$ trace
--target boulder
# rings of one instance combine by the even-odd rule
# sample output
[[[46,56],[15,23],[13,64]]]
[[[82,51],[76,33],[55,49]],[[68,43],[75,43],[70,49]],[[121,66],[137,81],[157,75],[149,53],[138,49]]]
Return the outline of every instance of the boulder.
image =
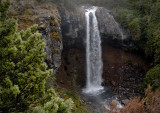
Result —
[[[123,100],[122,99],[122,104],[127,105],[129,102],[129,100],[127,99]]]
[[[121,40],[122,36],[121,32],[122,32],[118,24],[115,20],[113,16],[112,16],[110,11],[102,7],[99,7],[96,12],[96,16],[98,21],[99,29],[102,37],[103,36],[104,38],[108,38],[117,39]]]

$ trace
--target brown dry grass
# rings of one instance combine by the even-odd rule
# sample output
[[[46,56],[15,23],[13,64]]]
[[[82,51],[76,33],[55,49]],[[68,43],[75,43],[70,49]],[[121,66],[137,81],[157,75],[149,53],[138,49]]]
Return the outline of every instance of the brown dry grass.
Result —
[[[124,107],[119,109],[115,107],[117,106],[116,102],[112,102],[111,105],[110,111],[107,111],[107,113],[120,113],[118,112],[123,113],[160,113],[160,88],[155,91],[156,92],[151,92],[151,88],[150,86],[146,89],[145,93],[146,97],[144,99],[140,99],[140,97],[135,98],[130,100],[128,104],[129,105],[124,106]]]

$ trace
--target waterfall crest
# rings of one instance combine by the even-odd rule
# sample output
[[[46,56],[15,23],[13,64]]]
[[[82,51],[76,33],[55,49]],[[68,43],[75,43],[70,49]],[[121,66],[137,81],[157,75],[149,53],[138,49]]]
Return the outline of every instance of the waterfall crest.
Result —
[[[83,91],[85,92],[83,93],[89,93],[100,92],[98,91],[103,89],[102,85],[101,87],[102,79],[102,67],[103,69],[102,56],[101,40],[100,33],[98,27],[98,22],[95,13],[97,9],[97,7],[93,7],[91,8],[86,10],[85,14],[86,22],[86,66],[86,74],[87,76],[86,87]]]

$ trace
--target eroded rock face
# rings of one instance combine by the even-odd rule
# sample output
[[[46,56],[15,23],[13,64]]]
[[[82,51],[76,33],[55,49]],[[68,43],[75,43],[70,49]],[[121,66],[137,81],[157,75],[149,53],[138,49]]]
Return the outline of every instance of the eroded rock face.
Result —
[[[54,73],[56,73],[57,69],[60,67],[61,63],[61,52],[63,48],[62,41],[61,30],[60,25],[61,19],[58,12],[57,7],[53,4],[39,4],[32,1],[28,2],[27,0],[21,1],[17,3],[17,1],[16,0],[12,0],[11,3],[10,11],[9,12],[9,16],[15,18],[15,17],[18,18],[18,30],[25,30],[29,27],[34,24],[38,24],[38,30],[41,34],[42,32],[42,39],[43,37],[46,41],[46,46],[45,51],[47,54],[45,60],[47,62],[48,66],[54,70]]]
[[[61,17],[62,22],[61,27],[62,31],[63,41],[64,49],[68,49],[72,47],[78,48],[80,49],[84,49],[85,47],[85,39],[86,33],[85,35],[86,30],[85,23],[86,25],[85,21],[85,17],[83,12],[85,11],[79,7],[73,9],[75,10],[69,10],[63,7],[62,6],[59,10],[59,13]]]
[[[114,19],[114,17],[112,16],[110,11],[104,8],[100,7],[99,7],[96,12],[96,14],[99,26],[99,29],[102,37],[105,38],[117,39],[121,40],[121,33],[120,33],[121,31],[118,25]]]
[[[99,27],[100,32],[102,40],[102,48],[103,70],[103,81],[102,85],[113,88],[113,92],[116,94],[120,93],[121,99],[125,97],[129,98],[139,94],[140,92],[139,88],[142,83],[144,76],[148,69],[148,64],[145,60],[138,56],[130,53],[126,52],[117,46],[118,43],[122,43],[122,36],[121,31],[118,25],[115,21],[110,11],[104,8],[98,8],[96,12],[96,16],[98,21]],[[85,56],[86,52],[85,50],[86,44],[85,45],[86,35],[86,27],[85,10],[88,6],[84,7],[79,7],[73,11],[69,11],[64,8],[60,8],[59,12],[62,19],[62,27],[61,25],[62,31],[64,48],[62,56],[62,64],[57,75],[57,83],[61,86],[67,88],[84,88],[86,80],[86,60]],[[130,38],[127,34],[123,34],[124,42],[127,41],[129,46],[130,42]],[[90,18],[94,17],[91,13]],[[110,44],[107,42],[113,42]]]
[[[85,14],[85,10],[89,8],[91,6],[80,6],[82,7],[77,7],[70,11],[68,9],[62,8],[59,9],[59,13],[61,17],[62,21],[62,23],[61,25],[63,38],[64,48],[76,47],[82,49],[86,48],[85,47],[86,33],[86,23]],[[121,43],[122,37],[122,31],[119,26],[117,22],[114,19],[110,11],[104,8],[100,7],[99,6],[96,12],[96,16],[98,21],[99,29],[102,40],[102,41],[106,41],[116,42],[116,41]],[[131,38],[126,34],[123,34],[123,39],[126,40],[128,39],[126,38]],[[92,15],[90,15],[91,17],[92,19]]]

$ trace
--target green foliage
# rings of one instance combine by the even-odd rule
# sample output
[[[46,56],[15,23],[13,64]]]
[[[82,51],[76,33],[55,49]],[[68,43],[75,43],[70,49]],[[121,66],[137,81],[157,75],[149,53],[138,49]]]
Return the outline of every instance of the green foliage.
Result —
[[[84,108],[84,104],[80,99],[80,98],[76,92],[72,90],[73,91],[68,91],[58,87],[55,88],[55,89],[57,93],[63,97],[64,99],[68,99],[71,98],[74,103],[74,105],[72,109],[72,113],[88,113],[86,109]]]
[[[3,4],[2,0],[0,0],[0,4],[1,8],[0,6],[0,12],[4,12],[2,13],[0,13],[0,21],[1,21],[5,20],[7,16],[7,12],[10,4],[10,1],[8,0],[4,3]]]
[[[138,18],[136,18],[132,20],[128,25],[129,28],[135,37],[136,39],[134,40],[141,40],[139,39],[141,35],[140,19]]]
[[[32,110],[36,112],[36,108],[40,108],[39,110],[44,113],[46,113],[55,110],[55,112],[64,113],[70,113],[73,103],[70,99],[65,101],[57,96],[53,89],[46,89],[46,82],[49,76],[52,75],[52,70],[47,70],[47,66],[44,60],[46,53],[44,53],[45,44],[45,40],[41,38],[41,34],[37,32],[37,25],[32,26],[25,31],[17,32],[17,22],[13,19],[7,19],[6,21],[7,15],[7,11],[9,7],[9,1],[3,2],[0,0],[0,17],[1,15],[0,22],[0,77],[0,112],[6,112],[4,113],[13,112],[22,112],[27,111],[29,106],[33,104],[35,106],[40,105]]]
[[[145,42],[143,46],[143,50],[145,51],[146,55],[150,56],[150,57],[154,58],[153,65],[155,65],[156,66],[151,69],[151,71],[150,69],[146,75],[144,85],[144,86],[142,87],[147,88],[148,83],[149,84],[153,87],[154,90],[159,87],[160,87],[160,34],[160,1],[158,0],[142,0],[134,3],[135,9],[140,13],[142,20],[140,21],[143,21],[141,25],[142,31],[141,29],[142,34],[140,37],[140,41],[145,38],[147,40],[143,41]]]
[[[153,90],[154,90],[160,87],[160,65],[158,65],[154,67],[149,71],[147,73],[144,81],[144,85],[142,87],[143,89],[148,87],[148,83],[149,84],[151,85]]]
[[[65,101],[61,98],[58,97],[53,89],[49,89],[51,90],[48,90],[47,94],[40,100],[41,102],[42,104],[43,102],[43,106],[37,106],[31,109],[34,110],[31,112],[36,113],[71,113],[71,110],[73,106],[73,101],[70,99],[68,99]]]
[[[38,2],[43,3],[47,0],[36,0]]]
[[[159,71],[160,69],[158,68],[160,63],[160,20],[160,1],[158,0],[130,0],[131,5],[132,7],[125,8],[120,10],[116,12],[116,18],[120,23],[123,27],[129,29],[133,35],[135,40],[139,46],[144,52],[148,57],[153,58],[153,63],[152,63],[154,67],[148,72],[146,76],[144,85],[143,87],[147,88],[148,83],[149,84],[153,85],[154,89],[155,89],[160,85],[156,85],[160,82],[159,74],[160,75]]]

